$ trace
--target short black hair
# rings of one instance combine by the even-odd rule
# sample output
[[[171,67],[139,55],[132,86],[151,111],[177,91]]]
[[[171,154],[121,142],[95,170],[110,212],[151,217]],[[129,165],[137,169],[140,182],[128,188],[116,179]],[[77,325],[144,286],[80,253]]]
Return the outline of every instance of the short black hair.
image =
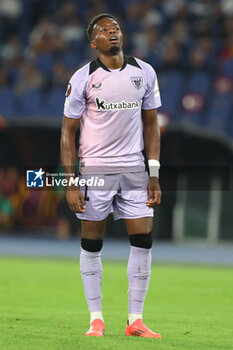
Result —
[[[116,21],[117,23],[117,19],[112,15],[108,13],[102,13],[94,17],[90,23],[89,24],[87,30],[87,36],[89,41],[91,41],[92,40],[93,28],[98,21],[103,18],[110,18]]]

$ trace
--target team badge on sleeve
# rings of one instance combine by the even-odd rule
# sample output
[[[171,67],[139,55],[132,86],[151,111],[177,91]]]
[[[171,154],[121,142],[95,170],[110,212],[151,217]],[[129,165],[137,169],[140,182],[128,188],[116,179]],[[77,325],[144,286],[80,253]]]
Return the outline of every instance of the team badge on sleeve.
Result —
[[[143,78],[141,77],[131,77],[131,81],[134,87],[139,90],[142,86],[143,80]]]
[[[68,83],[65,95],[67,97],[70,95],[71,91],[71,85],[72,84]]]

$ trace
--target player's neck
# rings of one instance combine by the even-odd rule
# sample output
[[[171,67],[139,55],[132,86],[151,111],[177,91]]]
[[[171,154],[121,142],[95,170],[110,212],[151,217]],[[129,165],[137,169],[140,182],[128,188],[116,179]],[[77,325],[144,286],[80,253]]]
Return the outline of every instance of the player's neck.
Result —
[[[117,55],[111,56],[113,55],[107,55],[99,53],[98,56],[100,60],[107,68],[112,69],[117,69],[122,67],[124,62],[124,56],[122,51],[120,51]]]

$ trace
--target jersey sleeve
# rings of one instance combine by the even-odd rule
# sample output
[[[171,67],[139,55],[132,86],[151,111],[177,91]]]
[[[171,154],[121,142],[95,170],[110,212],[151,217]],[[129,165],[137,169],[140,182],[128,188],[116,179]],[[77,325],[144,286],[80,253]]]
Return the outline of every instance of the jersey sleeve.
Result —
[[[77,119],[81,118],[83,113],[85,109],[86,101],[86,94],[87,78],[86,71],[84,70],[80,70],[75,73],[71,78],[69,83],[68,84],[66,92],[66,97],[64,107],[64,115],[69,118],[72,118]]]
[[[142,109],[147,110],[155,109],[161,106],[161,101],[159,88],[158,81],[156,74],[154,70],[150,65],[149,68],[147,71],[147,90],[144,96],[142,105]]]

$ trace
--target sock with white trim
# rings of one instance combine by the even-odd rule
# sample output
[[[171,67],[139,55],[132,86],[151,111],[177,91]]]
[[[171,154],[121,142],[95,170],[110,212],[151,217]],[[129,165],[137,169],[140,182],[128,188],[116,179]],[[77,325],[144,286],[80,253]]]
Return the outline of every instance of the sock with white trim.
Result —
[[[101,287],[103,268],[102,270],[101,255],[101,251],[93,252],[87,251],[81,248],[80,261],[80,270],[82,278],[84,289],[85,295],[89,310],[91,314],[91,322],[96,318],[103,319],[102,312],[102,296]]]
[[[131,249],[129,258],[127,271],[129,282],[129,287],[128,291],[129,299],[128,304],[129,320],[129,324],[133,323],[137,319],[134,317],[142,318],[144,302],[147,292],[149,284],[151,272],[151,249],[135,247],[136,246],[131,246]]]

